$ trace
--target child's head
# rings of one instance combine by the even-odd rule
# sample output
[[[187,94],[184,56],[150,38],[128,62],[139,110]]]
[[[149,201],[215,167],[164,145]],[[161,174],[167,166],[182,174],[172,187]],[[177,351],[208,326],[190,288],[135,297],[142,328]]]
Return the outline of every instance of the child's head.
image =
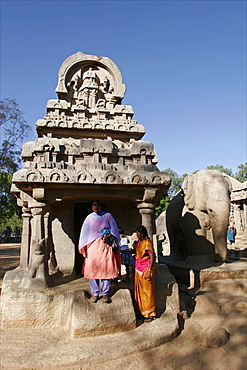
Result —
[[[118,228],[119,234],[124,234],[124,228],[120,226]]]

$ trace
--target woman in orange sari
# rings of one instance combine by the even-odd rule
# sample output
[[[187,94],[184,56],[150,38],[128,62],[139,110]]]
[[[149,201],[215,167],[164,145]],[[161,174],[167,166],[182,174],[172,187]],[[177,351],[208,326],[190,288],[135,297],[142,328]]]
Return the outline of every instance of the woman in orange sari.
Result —
[[[138,310],[144,318],[144,322],[150,322],[156,318],[156,314],[154,296],[154,275],[155,271],[154,262],[154,252],[152,243],[148,236],[146,228],[143,226],[139,226],[136,230],[138,240],[135,246],[136,256],[135,261],[135,276],[134,293],[137,312]]]

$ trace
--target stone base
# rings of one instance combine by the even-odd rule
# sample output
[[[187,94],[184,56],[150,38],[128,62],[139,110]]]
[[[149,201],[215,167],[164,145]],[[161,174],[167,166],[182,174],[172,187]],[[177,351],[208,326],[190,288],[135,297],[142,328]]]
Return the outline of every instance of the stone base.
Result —
[[[18,268],[6,273],[3,281],[1,302],[2,304],[2,328],[23,328],[27,327],[40,328],[58,328],[64,330],[72,338],[95,336],[133,330],[136,328],[136,318],[132,301],[133,291],[133,281],[115,286],[111,291],[111,303],[107,304],[101,299],[96,303],[92,303],[88,280],[83,278],[73,279],[68,277],[58,279],[53,287],[40,290],[29,288],[23,288],[21,282],[24,276],[26,280],[26,273]],[[179,312],[179,301],[178,288],[174,278],[169,272],[165,265],[157,265],[155,281],[155,292],[156,308],[158,317],[171,313],[176,317]]]
[[[119,290],[112,296],[110,304],[104,303],[101,298],[96,304],[90,302],[84,291],[73,291],[73,297],[72,308],[70,313],[69,322],[69,329],[72,338],[90,336],[95,336],[131,330],[136,327],[136,319],[133,307],[130,292],[126,289]]]
[[[130,330],[136,328],[136,320],[130,293],[128,289],[119,290],[112,298],[112,304],[103,303],[100,299],[95,305],[90,300],[89,285],[87,280],[83,278],[72,281],[68,283],[41,290],[22,288],[19,283],[19,279],[21,275],[21,271],[17,269],[9,272],[5,275],[2,290],[2,328],[19,327],[43,327],[58,328],[66,330],[70,333],[71,337],[94,336],[122,331]]]
[[[230,259],[223,263],[219,263],[213,262],[209,263],[205,263],[200,260],[198,261],[189,263],[185,261],[174,260],[169,257],[160,257],[160,262],[165,264],[168,266],[169,270],[175,277],[177,282],[185,285],[191,288],[198,288],[203,285],[204,282],[213,280],[226,279],[245,279],[247,276],[247,260],[245,259],[236,261]]]
[[[156,306],[158,318],[150,323],[143,323],[141,319],[136,321],[132,303],[133,281],[121,283],[111,289],[111,304],[103,303],[101,299],[96,303],[90,303],[89,285],[87,280],[82,278],[72,280],[68,277],[59,279],[53,288],[38,292],[20,289],[18,281],[22,272],[17,269],[6,274],[3,285],[2,300],[2,308],[3,314],[0,345],[2,356],[1,363],[3,367],[18,369],[28,368],[43,369],[59,369],[69,366],[82,367],[92,361],[99,364],[107,360],[126,356],[156,347],[175,338],[180,332],[178,317],[180,310],[178,288],[174,278],[169,272],[167,266],[158,264],[156,268],[155,291]]]

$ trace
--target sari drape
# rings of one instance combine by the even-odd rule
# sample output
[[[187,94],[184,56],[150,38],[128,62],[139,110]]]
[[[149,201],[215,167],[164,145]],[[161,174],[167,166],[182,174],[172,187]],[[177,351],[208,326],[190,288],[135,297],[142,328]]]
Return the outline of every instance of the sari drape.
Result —
[[[151,242],[148,238],[136,244],[136,257],[135,278],[135,282],[134,291],[136,307],[137,311],[139,310],[141,314],[145,317],[149,317],[156,316],[155,304],[154,293],[154,279],[155,269],[153,265],[151,272],[152,276],[147,279],[144,278],[145,272],[149,263],[148,264],[150,258],[148,252],[154,253],[153,247]],[[146,268],[144,272],[143,267],[146,263]]]
[[[85,257],[82,272],[87,279],[111,279],[117,277],[121,264],[120,254],[114,254],[111,246],[104,242],[101,238],[103,229],[108,228],[119,246],[120,236],[116,222],[110,213],[104,212],[96,213],[92,211],[86,218],[82,226],[80,235],[78,248],[80,253]]]
[[[82,272],[85,278],[90,279],[109,279],[116,278],[118,275],[120,260],[120,256],[113,253],[112,247],[104,242],[101,237],[96,239],[92,243],[88,244],[86,249],[84,249],[84,254],[85,258],[83,266]]]
[[[118,245],[120,242],[120,236],[118,231],[118,227],[115,220],[111,214],[107,212],[103,212],[98,213],[94,212],[91,213],[86,217],[82,226],[79,241],[79,251],[84,247],[94,240],[101,237],[103,228],[109,228],[112,235],[116,238]]]

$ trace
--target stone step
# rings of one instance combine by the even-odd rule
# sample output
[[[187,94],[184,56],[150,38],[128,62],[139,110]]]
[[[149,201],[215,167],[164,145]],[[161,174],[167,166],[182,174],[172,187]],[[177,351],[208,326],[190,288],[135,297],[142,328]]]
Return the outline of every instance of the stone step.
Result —
[[[247,280],[245,279],[220,279],[218,280],[204,281],[202,285],[203,288],[209,290],[215,290],[218,292],[231,292],[237,295],[242,294],[246,294],[247,292]]]

